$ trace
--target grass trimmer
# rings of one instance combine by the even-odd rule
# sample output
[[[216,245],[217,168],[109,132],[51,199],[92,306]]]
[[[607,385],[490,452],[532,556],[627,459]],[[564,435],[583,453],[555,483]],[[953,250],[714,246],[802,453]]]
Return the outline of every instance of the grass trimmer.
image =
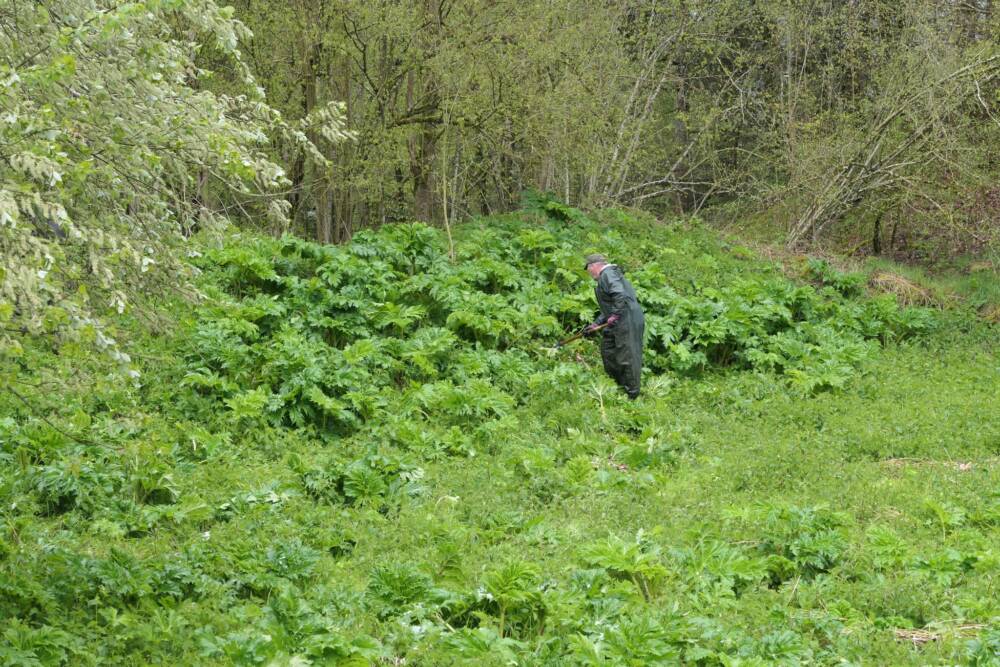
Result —
[[[583,337],[588,333],[587,328],[590,326],[588,325],[572,336],[571,336],[557,342],[551,349],[556,350],[577,340]],[[599,331],[609,326],[609,323],[603,323],[591,329],[590,333]]]

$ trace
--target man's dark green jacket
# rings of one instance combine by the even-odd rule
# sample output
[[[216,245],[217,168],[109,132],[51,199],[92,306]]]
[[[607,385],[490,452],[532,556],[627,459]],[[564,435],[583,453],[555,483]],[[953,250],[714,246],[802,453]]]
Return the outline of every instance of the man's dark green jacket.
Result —
[[[601,313],[600,322],[606,322],[613,314],[618,316],[617,323],[605,329],[601,349],[605,370],[633,397],[638,395],[640,388],[644,326],[644,315],[633,287],[617,265],[607,265],[599,275],[595,288],[595,294]]]

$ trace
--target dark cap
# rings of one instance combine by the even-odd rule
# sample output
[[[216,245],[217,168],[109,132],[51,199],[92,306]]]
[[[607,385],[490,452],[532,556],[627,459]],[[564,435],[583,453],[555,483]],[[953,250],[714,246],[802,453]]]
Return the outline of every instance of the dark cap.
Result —
[[[589,267],[591,264],[598,263],[607,263],[607,258],[602,254],[596,253],[587,255],[585,259],[585,269]]]

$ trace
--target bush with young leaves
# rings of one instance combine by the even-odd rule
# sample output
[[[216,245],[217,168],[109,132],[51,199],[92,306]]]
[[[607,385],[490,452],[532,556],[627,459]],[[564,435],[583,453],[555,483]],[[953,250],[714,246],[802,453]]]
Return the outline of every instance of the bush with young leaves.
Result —
[[[0,12],[0,52],[6,54],[0,73],[0,229],[0,325],[0,355],[19,356],[24,332],[74,339],[110,352],[123,365],[131,361],[105,328],[107,316],[151,295],[189,285],[193,275],[187,262],[188,239],[195,230],[217,229],[228,221],[219,211],[241,200],[276,229],[283,225],[288,202],[271,192],[288,183],[283,169],[266,155],[269,136],[281,136],[322,163],[326,160],[310,141],[267,104],[241,56],[238,43],[251,35],[229,8],[208,0],[141,3],[58,0],[47,3],[13,3]],[[210,49],[237,74],[228,92],[213,92],[198,54]],[[335,106],[324,117],[322,135],[331,140],[344,139],[341,116]]]

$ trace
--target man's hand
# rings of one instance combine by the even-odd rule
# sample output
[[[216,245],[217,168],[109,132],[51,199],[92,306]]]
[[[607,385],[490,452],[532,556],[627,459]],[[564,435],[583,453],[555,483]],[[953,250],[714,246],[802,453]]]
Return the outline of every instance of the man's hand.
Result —
[[[607,324],[612,327],[619,321],[620,317],[616,314],[611,314],[607,319]]]
[[[600,322],[593,322],[585,327],[583,331],[584,337],[588,337],[593,335],[597,331],[600,326]]]

